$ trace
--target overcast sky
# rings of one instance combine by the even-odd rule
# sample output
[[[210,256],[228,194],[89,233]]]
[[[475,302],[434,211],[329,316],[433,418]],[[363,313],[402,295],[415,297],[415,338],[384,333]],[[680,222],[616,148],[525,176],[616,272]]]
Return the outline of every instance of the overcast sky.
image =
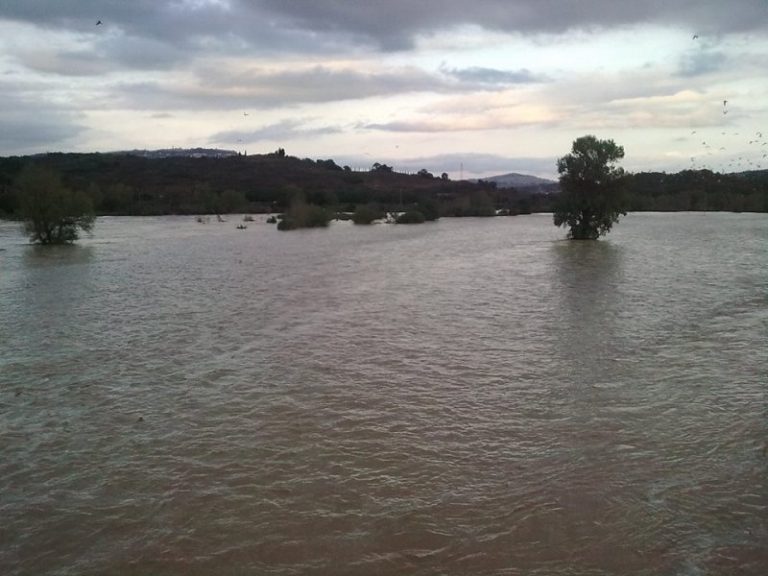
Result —
[[[292,156],[329,159],[363,169],[378,161],[403,169],[425,169],[470,178],[515,171],[554,178],[556,158],[568,152],[573,139],[588,133],[624,145],[626,169],[675,171],[694,166],[734,172],[768,165],[768,24],[768,0],[60,0],[0,0],[0,156],[56,151],[105,151],[175,147],[215,147],[263,153],[282,147]]]

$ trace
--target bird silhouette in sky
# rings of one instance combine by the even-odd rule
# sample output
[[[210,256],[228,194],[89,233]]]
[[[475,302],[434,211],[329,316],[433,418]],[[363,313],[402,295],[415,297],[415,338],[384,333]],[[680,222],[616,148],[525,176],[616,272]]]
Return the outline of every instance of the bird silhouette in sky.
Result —
[[[96,23],[97,27],[99,25],[102,25],[103,24],[101,20],[98,20]]]
[[[699,38],[698,34],[694,34],[692,39],[695,40]]]

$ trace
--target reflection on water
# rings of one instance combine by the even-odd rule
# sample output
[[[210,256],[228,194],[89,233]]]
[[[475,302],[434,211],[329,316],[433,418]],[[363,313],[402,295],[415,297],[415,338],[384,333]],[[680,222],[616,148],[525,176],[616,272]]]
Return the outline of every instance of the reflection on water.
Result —
[[[578,368],[582,367],[589,372],[594,370],[595,360],[603,360],[620,346],[622,335],[622,327],[631,325],[622,316],[621,296],[619,292],[623,279],[624,249],[609,242],[575,241],[562,241],[552,245],[552,281],[556,288],[557,309],[561,319],[558,342],[562,343],[561,353]]]
[[[13,574],[763,574],[768,560],[766,468],[768,222],[763,215],[630,215],[602,242],[566,242],[547,216],[452,220],[417,227],[332,225],[331,229],[282,234],[257,221],[244,233],[227,224],[202,226],[186,218],[100,218],[96,237],[64,250],[39,251],[0,226],[0,377],[0,573]]]
[[[94,246],[83,246],[76,244],[72,245],[61,245],[51,246],[31,245],[27,247],[23,251],[24,262],[27,267],[38,267],[75,265],[86,265],[92,260],[94,253]]]

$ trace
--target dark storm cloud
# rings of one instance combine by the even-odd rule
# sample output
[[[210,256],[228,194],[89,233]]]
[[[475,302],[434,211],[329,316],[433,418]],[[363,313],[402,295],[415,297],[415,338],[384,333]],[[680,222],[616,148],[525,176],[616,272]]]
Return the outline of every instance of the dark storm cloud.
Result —
[[[477,25],[489,30],[516,33],[560,33],[573,29],[612,28],[637,24],[681,25],[705,33],[722,34],[731,32],[766,28],[768,24],[768,8],[764,0],[742,0],[735,6],[721,0],[594,0],[566,1],[560,0],[488,0],[470,3],[465,0],[389,0],[385,2],[350,2],[346,0],[263,0],[260,4],[275,13],[289,17],[293,24],[304,29],[322,32],[352,32],[365,35],[384,49],[410,49],[416,35],[465,24]]]
[[[135,47],[148,41],[156,43],[154,50],[149,44],[143,54],[148,64],[153,59],[167,58],[163,51],[183,52],[186,58],[192,59],[202,54],[293,53],[328,51],[338,47],[339,38],[318,36],[308,29],[298,29],[292,26],[288,18],[247,0],[81,0],[77,1],[25,0],[20,2],[0,3],[0,19],[27,23],[51,32],[71,31],[88,34],[99,47],[118,56],[133,48],[119,48],[119,43],[132,43]]]
[[[195,54],[214,51],[320,51],[343,45],[365,46],[387,50],[412,48],[416,37],[466,24],[479,26],[488,30],[525,34],[558,33],[578,29],[613,28],[637,24],[656,24],[678,26],[695,31],[702,36],[768,28],[768,7],[765,0],[741,0],[736,4],[717,0],[585,0],[566,2],[562,0],[487,0],[469,3],[464,0],[392,0],[372,2],[352,2],[345,0],[85,0],[76,1],[25,0],[0,3],[0,18],[23,21],[45,28],[102,34],[119,30],[124,37],[152,38],[166,45],[185,49]],[[104,24],[96,28],[96,20],[102,20]]]

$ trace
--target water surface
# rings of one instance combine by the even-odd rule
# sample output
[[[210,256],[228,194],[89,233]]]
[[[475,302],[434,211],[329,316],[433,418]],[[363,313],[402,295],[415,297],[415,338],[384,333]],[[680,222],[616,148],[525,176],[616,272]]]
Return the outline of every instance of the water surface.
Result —
[[[0,573],[9,575],[156,574],[396,575],[469,574],[765,574],[768,569],[768,455],[768,216],[751,214],[632,214],[600,242],[568,242],[546,215],[490,219],[447,219],[426,225],[357,227],[335,222],[330,229],[281,233],[259,220],[238,232],[236,222],[199,224],[192,218],[99,218],[94,237],[71,247],[44,249],[28,245],[13,223],[0,224]]]

